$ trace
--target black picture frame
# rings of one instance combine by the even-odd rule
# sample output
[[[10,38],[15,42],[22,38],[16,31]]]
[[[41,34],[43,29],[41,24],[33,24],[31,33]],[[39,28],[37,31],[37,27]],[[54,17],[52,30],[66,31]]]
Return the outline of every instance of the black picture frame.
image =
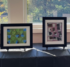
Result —
[[[46,47],[66,47],[67,45],[67,18],[65,17],[43,17],[43,45],[41,46]],[[65,21],[64,22],[64,26],[63,24],[64,28],[64,31],[63,29],[64,32],[63,31],[64,34],[64,38],[63,42],[65,43],[61,44],[53,44],[53,41],[51,45],[50,43],[48,44],[47,45],[45,38],[46,38],[45,34],[46,36],[45,31],[46,31],[45,24],[47,21],[48,20],[49,22],[49,20],[53,21],[52,20],[54,21],[55,20],[58,22],[60,21],[57,21],[58,20],[62,21],[61,20]]]
[[[33,46],[33,34],[32,27],[32,23],[23,23],[25,24],[22,23],[18,24],[20,23],[15,24],[17,23],[12,24],[14,23],[10,24],[1,24],[1,49],[11,49],[16,48],[14,49],[19,48],[32,48]],[[22,27],[20,26],[25,27],[30,27],[28,28],[30,32],[29,34],[30,36],[29,40],[30,44],[29,42],[28,46],[4,46],[4,30],[5,28],[3,27]]]

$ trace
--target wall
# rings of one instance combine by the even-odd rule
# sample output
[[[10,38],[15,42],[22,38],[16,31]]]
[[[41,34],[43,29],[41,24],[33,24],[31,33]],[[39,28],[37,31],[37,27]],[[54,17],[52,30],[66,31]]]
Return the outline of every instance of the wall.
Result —
[[[39,31],[38,29],[38,33],[33,33],[33,43],[42,43],[42,31],[41,30]],[[70,42],[70,24],[67,24],[67,42]],[[39,32],[40,32],[40,33],[39,34]]]
[[[68,32],[67,35],[67,42],[70,42],[70,32]]]
[[[23,5],[24,3],[23,4],[24,0],[8,0],[8,23],[24,23],[25,22],[24,13],[25,12],[24,7],[26,6]]]
[[[37,33],[39,34],[36,33],[34,34],[33,35],[33,43],[42,43],[42,33]],[[70,32],[68,32],[67,35],[67,42],[70,42]]]

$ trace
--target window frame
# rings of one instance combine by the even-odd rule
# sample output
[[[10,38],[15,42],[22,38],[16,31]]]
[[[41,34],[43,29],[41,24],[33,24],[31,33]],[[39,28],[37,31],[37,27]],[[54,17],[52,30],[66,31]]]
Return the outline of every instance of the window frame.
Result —
[[[33,23],[33,33],[42,33],[42,23]],[[27,23],[27,4],[27,0],[24,0],[24,10],[25,8],[24,15],[24,19],[26,19],[24,22]],[[70,32],[70,23],[67,23],[67,32]]]
[[[27,23],[27,0],[23,0],[23,15],[24,19],[23,17],[24,23]]]
[[[34,22],[33,27],[33,33],[42,33],[42,24],[37,23],[36,25]],[[24,18],[25,20],[26,19],[25,21],[24,19],[24,24],[25,23],[27,23],[27,6],[27,0],[23,0],[24,4],[23,2],[24,5],[23,6],[25,10],[24,11]]]
[[[23,0],[23,23],[27,23],[27,0]],[[42,33],[42,23],[33,23],[33,33]],[[70,32],[70,23],[67,23],[67,32]],[[8,16],[8,20],[11,21],[9,20],[10,16]],[[10,0],[8,0],[8,1],[9,1]],[[8,5],[9,7],[9,4]],[[9,11],[8,10],[8,12],[9,12]]]

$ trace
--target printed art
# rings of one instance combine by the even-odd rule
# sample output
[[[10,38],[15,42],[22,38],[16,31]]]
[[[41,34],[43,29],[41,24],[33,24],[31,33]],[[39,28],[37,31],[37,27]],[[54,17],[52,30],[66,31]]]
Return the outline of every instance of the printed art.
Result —
[[[43,17],[43,47],[61,47],[59,46],[64,47],[67,45],[67,41],[66,43],[67,39],[66,40],[67,37],[67,33],[66,35],[67,31],[66,27],[67,23],[67,18],[65,17]]]
[[[62,39],[62,23],[47,23],[47,33],[48,31],[47,37],[47,41],[61,41]]]
[[[1,38],[1,49],[7,49],[20,48],[32,48],[33,47],[32,38],[33,38],[32,35],[33,34],[32,31],[32,23],[19,23],[15,24],[17,23],[11,24],[12,23],[8,24],[1,24],[1,35],[2,33]]]
[[[7,44],[17,44],[22,43],[26,43],[26,28],[22,29],[7,29]]]

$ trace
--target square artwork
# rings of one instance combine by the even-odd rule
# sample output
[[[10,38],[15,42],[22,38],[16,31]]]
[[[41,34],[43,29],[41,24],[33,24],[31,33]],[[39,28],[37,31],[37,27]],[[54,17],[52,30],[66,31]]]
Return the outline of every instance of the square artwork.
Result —
[[[7,44],[17,44],[22,43],[26,43],[27,39],[26,41],[26,28],[22,29],[7,29]]]
[[[62,41],[62,23],[47,23],[47,33],[48,31],[47,37],[47,41]]]

